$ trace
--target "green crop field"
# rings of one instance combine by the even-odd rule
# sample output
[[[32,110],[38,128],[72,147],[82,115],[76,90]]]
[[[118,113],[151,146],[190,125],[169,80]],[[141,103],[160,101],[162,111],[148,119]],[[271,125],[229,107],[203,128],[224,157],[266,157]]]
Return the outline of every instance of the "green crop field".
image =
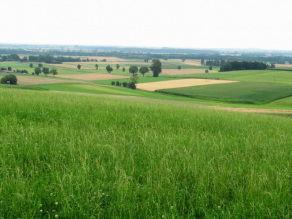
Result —
[[[272,101],[290,96],[292,96],[292,85],[286,84],[273,84],[267,83],[245,82],[237,82],[233,83],[223,84],[196,86],[169,89],[158,90],[157,92],[190,97],[213,100],[232,102],[239,103],[249,103],[258,104],[267,103]]]
[[[288,117],[249,114],[221,111],[178,105],[87,95],[65,94],[48,92],[0,88],[0,179],[0,217],[5,218],[191,218],[291,218],[292,212],[291,160],[292,120]]]

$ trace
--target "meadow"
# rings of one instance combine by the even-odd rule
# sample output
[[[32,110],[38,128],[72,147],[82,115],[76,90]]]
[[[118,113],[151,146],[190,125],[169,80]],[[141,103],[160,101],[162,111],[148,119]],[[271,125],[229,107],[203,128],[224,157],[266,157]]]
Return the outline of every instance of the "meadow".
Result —
[[[0,164],[0,217],[7,218],[229,218],[291,218],[292,210],[291,158],[292,154],[291,141],[292,122],[289,117],[229,112],[172,104],[86,95],[53,93],[44,91],[36,91],[0,88]]]

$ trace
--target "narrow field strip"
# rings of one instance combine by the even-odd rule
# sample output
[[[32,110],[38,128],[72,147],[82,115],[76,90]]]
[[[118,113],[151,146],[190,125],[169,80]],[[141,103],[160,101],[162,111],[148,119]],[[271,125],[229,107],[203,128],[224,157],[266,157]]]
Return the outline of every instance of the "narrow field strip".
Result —
[[[214,84],[233,83],[237,81],[214,80],[200,79],[182,79],[180,80],[176,80],[166,81],[147,83],[137,84],[137,88],[140,89],[149,91],[153,91],[161,89],[176,88],[187,87],[192,86],[207,85]]]

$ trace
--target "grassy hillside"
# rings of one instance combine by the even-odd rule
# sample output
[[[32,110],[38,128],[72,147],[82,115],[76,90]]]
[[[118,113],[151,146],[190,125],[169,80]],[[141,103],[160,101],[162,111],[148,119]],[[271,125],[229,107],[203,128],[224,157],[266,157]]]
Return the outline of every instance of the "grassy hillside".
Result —
[[[157,92],[163,93],[203,99],[239,103],[245,103],[258,104],[267,103],[279,99],[287,97],[292,96],[292,86],[288,84],[280,84],[278,83],[274,84],[266,83],[244,82],[235,82],[235,83],[195,86],[178,88],[157,90]]]
[[[292,122],[290,118],[227,112],[131,100],[70,94],[60,94],[45,92],[10,89],[0,89],[0,179],[0,217],[9,218],[188,218],[290,218],[292,211],[290,204],[292,202],[291,163],[292,150],[291,145]]]

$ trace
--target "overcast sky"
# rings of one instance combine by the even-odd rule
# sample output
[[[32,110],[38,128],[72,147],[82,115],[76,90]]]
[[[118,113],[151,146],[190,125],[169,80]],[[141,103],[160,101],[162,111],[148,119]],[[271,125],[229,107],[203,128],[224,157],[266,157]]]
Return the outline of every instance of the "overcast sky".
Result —
[[[292,18],[292,0],[187,0],[143,0],[82,0],[78,1],[60,0],[0,0],[0,6],[1,12],[0,43],[47,44],[101,45],[149,47],[209,48],[254,48],[271,49],[292,50],[292,28],[291,24]]]

